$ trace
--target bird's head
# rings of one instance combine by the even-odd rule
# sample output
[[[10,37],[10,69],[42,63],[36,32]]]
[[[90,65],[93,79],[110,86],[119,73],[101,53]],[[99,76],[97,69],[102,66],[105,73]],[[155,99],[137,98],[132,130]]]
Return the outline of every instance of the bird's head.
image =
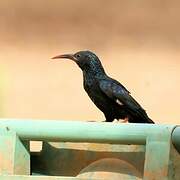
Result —
[[[99,59],[93,52],[89,51],[80,51],[74,54],[64,54],[53,57],[52,59],[56,59],[63,58],[73,60],[83,71],[86,70],[90,70],[94,71],[100,68],[100,69],[104,69],[103,68]]]

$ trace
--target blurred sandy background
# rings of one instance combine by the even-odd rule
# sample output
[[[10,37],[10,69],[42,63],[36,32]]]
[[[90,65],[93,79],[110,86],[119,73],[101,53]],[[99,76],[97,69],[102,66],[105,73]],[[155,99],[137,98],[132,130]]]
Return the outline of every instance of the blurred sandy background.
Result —
[[[95,120],[100,121],[104,120],[104,116],[94,105],[83,90],[82,81],[82,74],[79,68],[72,62],[63,60],[59,61],[51,60],[52,56],[63,53],[70,53],[88,49],[94,51],[101,59],[108,74],[123,83],[146,110],[151,118],[158,123],[173,123],[180,124],[180,111],[179,107],[180,97],[180,13],[180,1],[174,1],[159,0],[145,1],[115,0],[110,1],[102,0],[97,1],[77,0],[65,1],[67,0],[30,0],[26,1],[22,0],[0,0],[0,87],[1,85],[0,94],[0,116],[8,118],[56,119],[73,120]]]

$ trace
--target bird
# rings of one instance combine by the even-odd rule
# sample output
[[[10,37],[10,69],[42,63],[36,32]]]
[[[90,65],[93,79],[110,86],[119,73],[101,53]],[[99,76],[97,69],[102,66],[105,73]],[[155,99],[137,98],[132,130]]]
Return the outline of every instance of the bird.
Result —
[[[67,54],[57,55],[51,59],[68,59],[73,61],[79,66],[82,71],[83,75],[83,86],[88,95],[93,102],[104,114],[105,118],[105,122],[113,122],[115,119],[119,121],[119,120],[126,121],[130,123],[148,123],[155,124],[148,116],[146,112],[138,102],[132,97],[130,92],[121,83],[107,75],[100,60],[96,54],[88,50],[80,51],[73,54]]]

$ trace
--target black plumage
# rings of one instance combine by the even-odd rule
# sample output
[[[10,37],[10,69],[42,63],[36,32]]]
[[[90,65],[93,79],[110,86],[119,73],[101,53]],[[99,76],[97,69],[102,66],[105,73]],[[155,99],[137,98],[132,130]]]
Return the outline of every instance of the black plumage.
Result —
[[[105,72],[103,67],[99,59],[95,54],[90,51],[80,51],[74,54],[69,54],[59,55],[52,58],[54,59],[61,58],[65,58],[70,59],[77,63],[77,64],[81,69],[83,73],[83,82],[84,88],[87,93],[96,106],[104,113],[107,122],[111,122],[115,119],[119,120],[120,119],[125,119],[129,121],[127,122],[134,123],[154,123],[148,116],[144,109],[140,105],[130,94],[130,92],[120,83],[114,79],[110,78]]]

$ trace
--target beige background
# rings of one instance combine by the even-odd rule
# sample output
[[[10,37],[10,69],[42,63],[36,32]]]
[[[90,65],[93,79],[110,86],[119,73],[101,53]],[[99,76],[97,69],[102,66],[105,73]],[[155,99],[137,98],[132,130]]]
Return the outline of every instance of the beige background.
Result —
[[[51,61],[51,57],[60,53],[69,53],[88,49],[94,51],[101,59],[108,74],[123,83],[146,110],[151,118],[158,123],[173,123],[180,124],[179,102],[180,102],[180,35],[180,5],[179,1],[154,0],[150,1],[141,1],[119,0],[108,1],[104,0],[95,1],[79,0],[70,1],[62,0],[30,0],[26,1],[22,0],[0,0],[0,68],[1,74],[0,81],[1,87],[0,91],[1,99],[1,117],[22,118],[47,119],[84,120],[104,120],[104,116],[94,105],[90,100],[84,91],[82,85],[82,75],[80,69],[72,62],[63,60],[59,61]]]

